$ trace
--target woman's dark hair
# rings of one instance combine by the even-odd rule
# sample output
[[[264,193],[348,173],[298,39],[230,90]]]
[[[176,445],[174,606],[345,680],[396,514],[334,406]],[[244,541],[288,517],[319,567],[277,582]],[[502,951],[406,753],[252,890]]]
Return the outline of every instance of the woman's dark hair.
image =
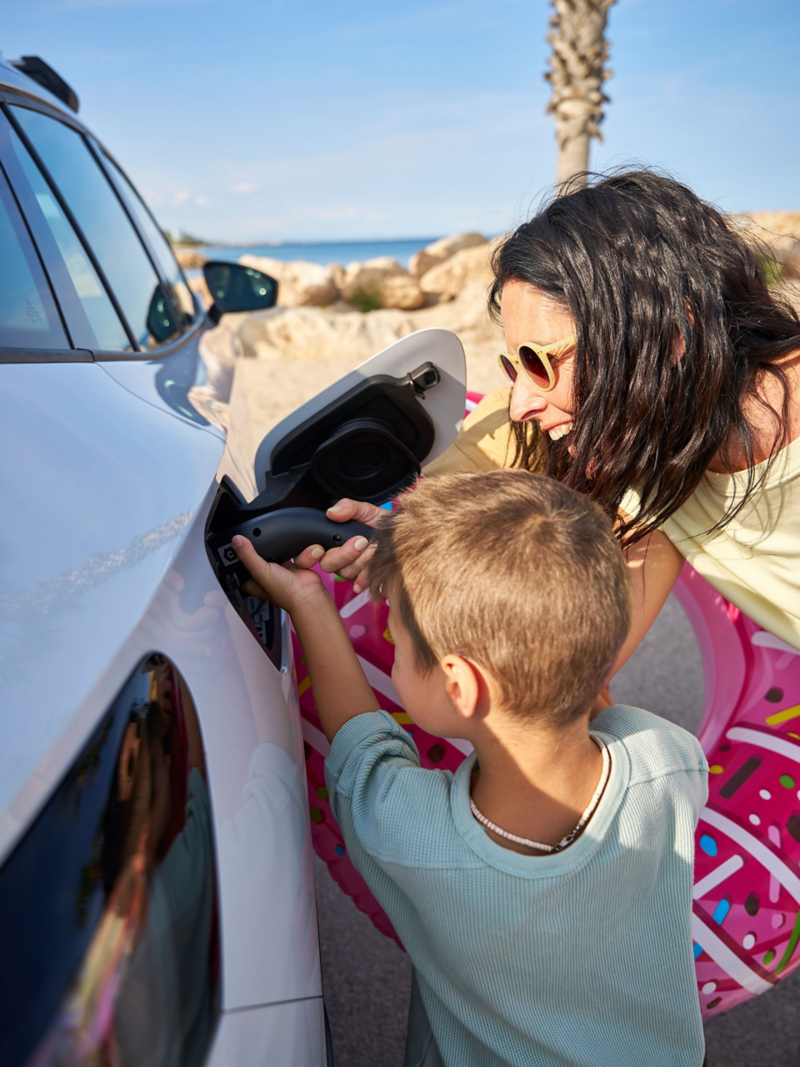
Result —
[[[493,255],[494,282],[489,299],[490,312],[498,318],[503,287],[511,279],[529,283],[570,309],[577,335],[574,377],[575,426],[568,438],[553,444],[532,423],[515,423],[516,465],[541,470],[544,450],[546,472],[589,496],[614,517],[626,492],[633,487],[642,495],[639,516],[618,525],[619,538],[630,545],[659,526],[689,498],[717,453],[732,471],[731,456],[744,456],[750,473],[744,491],[713,529],[727,523],[754,493],[786,439],[789,393],[780,359],[800,347],[800,318],[768,290],[755,244],[739,232],[733,222],[677,181],[650,171],[629,171],[591,178],[586,187],[560,194],[502,242]],[[753,472],[756,442],[742,410],[745,400],[759,402],[774,416],[775,432],[768,464],[760,474]],[[758,372],[770,373],[782,386],[783,402],[778,412],[755,392]]]

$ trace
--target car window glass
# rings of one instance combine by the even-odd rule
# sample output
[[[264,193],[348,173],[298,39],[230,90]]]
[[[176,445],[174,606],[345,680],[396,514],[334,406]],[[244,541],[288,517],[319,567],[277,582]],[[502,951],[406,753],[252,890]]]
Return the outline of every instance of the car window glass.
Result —
[[[166,656],[153,654],[135,670],[48,803],[0,871],[1,957],[14,982],[6,982],[0,1002],[0,1064],[30,1067],[100,1064],[200,1067],[207,1055],[218,1013],[220,967],[212,816],[198,718],[186,684]]]
[[[138,236],[112,187],[80,134],[63,123],[27,108],[14,107],[14,114],[38,153],[73,214],[109,283],[138,344],[145,349],[155,347],[179,334],[178,325],[173,321],[171,303],[165,300],[157,275]]]
[[[47,349],[70,348],[37,256],[4,178],[0,174],[0,346],[15,348]]]
[[[88,321],[68,321],[73,344],[77,348],[119,350],[131,349],[130,341],[108,296],[70,223],[31,156],[13,129],[9,137],[10,142],[62,257]]]
[[[139,195],[118,167],[105,155],[105,161],[118,185],[129,208],[134,215],[149,241],[153,254],[157,257],[163,272],[174,292],[181,312],[186,322],[191,322],[194,316],[194,306],[190,290],[179,265],[168,242]]]

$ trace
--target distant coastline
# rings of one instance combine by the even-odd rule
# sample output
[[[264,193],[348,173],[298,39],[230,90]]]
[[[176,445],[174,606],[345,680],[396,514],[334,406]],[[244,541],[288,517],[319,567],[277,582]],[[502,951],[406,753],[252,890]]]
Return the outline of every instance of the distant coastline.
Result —
[[[354,261],[363,262],[370,259],[389,256],[407,268],[411,256],[434,241],[436,237],[405,238],[343,241],[252,243],[223,244],[217,243],[192,246],[194,251],[209,258],[236,261],[245,254],[266,256],[284,261],[302,260],[323,265],[334,263],[345,265]]]

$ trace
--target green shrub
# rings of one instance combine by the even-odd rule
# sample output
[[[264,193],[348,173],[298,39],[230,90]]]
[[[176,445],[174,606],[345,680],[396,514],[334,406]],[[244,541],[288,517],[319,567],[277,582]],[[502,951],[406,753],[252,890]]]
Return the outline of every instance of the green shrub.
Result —
[[[359,287],[355,289],[350,297],[349,302],[363,313],[367,313],[371,311],[382,309],[383,306],[377,291],[372,288],[367,289]]]
[[[766,254],[758,254],[757,257],[759,270],[765,283],[769,287],[779,286],[783,280],[782,270],[780,265],[776,259],[770,255]]]

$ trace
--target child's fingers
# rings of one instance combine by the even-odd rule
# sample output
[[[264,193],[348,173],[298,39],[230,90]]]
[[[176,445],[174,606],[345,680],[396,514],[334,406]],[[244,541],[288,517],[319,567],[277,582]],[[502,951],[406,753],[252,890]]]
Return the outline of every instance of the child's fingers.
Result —
[[[231,541],[239,559],[251,574],[253,578],[244,584],[245,590],[268,600],[291,613],[301,603],[317,596],[321,592],[326,599],[328,597],[317,574],[290,564],[281,565],[264,561],[247,538],[238,535]]]
[[[254,579],[250,578],[243,583],[242,588],[247,595],[262,599],[269,599],[267,591]]]
[[[235,535],[232,540],[232,544],[239,559],[244,565],[258,584],[264,591],[268,591],[271,583],[270,579],[271,565],[262,559],[258,554],[250,541],[241,535]]]

